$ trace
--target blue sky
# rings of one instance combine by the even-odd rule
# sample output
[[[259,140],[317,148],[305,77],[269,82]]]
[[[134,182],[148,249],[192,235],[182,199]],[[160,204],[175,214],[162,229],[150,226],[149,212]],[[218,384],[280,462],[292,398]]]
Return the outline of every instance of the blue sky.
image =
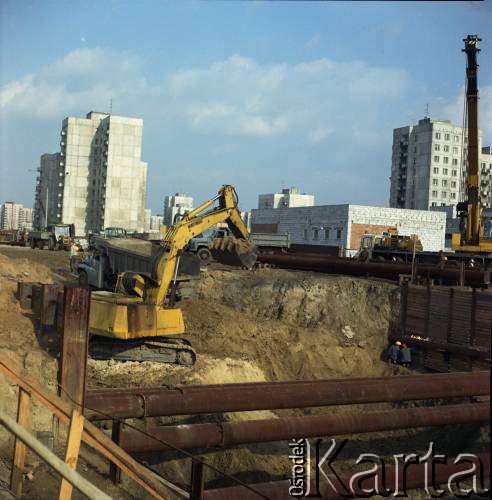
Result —
[[[224,182],[236,185],[243,208],[256,208],[257,195],[293,185],[315,195],[318,204],[347,203],[387,205],[389,193],[392,129],[412,123],[423,117],[428,103],[431,116],[461,121],[465,67],[462,38],[470,33],[482,36],[479,79],[481,94],[480,122],[486,144],[492,144],[492,2],[194,2],[138,1],[1,1],[0,6],[0,201],[10,199],[33,206],[35,172],[41,153],[57,152],[62,118],[66,116],[84,116],[90,110],[107,111],[113,98],[113,113],[144,118],[143,160],[148,162],[148,205],[154,213],[160,213],[164,196],[179,191],[194,196],[197,203],[213,195]]]

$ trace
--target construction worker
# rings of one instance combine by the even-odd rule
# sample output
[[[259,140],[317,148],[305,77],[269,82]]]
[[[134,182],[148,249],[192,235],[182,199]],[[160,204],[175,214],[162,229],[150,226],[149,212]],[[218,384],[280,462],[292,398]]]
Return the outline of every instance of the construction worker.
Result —
[[[398,364],[400,353],[401,342],[397,340],[396,342],[389,347],[388,352],[388,362],[392,364]]]
[[[401,365],[407,368],[410,366],[412,360],[411,357],[411,350],[407,345],[406,343],[403,343],[400,350],[399,355],[400,353],[400,361]]]

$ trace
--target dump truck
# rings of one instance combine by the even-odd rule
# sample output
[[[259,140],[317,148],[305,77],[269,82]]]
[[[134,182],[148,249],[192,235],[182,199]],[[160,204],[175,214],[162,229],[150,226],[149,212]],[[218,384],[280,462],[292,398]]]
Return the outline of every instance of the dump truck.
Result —
[[[209,247],[212,242],[219,238],[229,237],[231,233],[227,227],[221,227],[208,230],[192,239],[187,246],[188,251],[195,254],[200,258],[201,262],[206,264],[212,260],[212,255]],[[260,253],[272,251],[285,251],[289,249],[291,244],[289,233],[278,234],[268,233],[250,233],[250,240],[256,247]]]
[[[72,272],[78,276],[78,281],[81,286],[89,286],[95,289],[113,291],[116,285],[118,274],[125,272],[142,273],[150,275],[154,258],[158,251],[158,246],[149,241],[130,237],[121,237],[91,236],[91,246],[89,252],[72,255],[70,265]],[[200,274],[199,260],[196,256],[184,253],[181,258],[178,273],[179,281],[185,281]]]
[[[51,250],[64,250],[68,251],[74,242],[75,230],[74,224],[53,224],[47,226],[46,230],[34,231],[30,231],[27,238],[28,243],[32,249],[38,248],[39,249],[43,249],[46,245]]]
[[[5,229],[0,231],[0,244],[15,246],[26,246],[27,231],[24,229]]]

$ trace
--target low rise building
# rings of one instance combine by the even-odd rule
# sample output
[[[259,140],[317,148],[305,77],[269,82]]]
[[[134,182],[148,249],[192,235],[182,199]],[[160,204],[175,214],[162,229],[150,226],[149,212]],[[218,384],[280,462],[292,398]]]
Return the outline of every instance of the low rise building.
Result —
[[[164,219],[163,215],[153,215],[151,216],[150,225],[150,230],[153,231],[159,231],[162,225],[164,225]]]
[[[298,188],[292,187],[291,188],[283,189],[281,193],[264,194],[260,194],[258,200],[258,209],[299,207],[314,206],[314,195],[303,193],[302,194]]]
[[[423,210],[398,209],[393,208],[343,204],[306,207],[257,209],[252,210],[251,232],[274,233],[290,233],[291,243],[317,245],[336,246],[341,247],[341,254],[349,256],[354,255],[360,247],[361,237],[365,234],[379,234],[391,228],[396,228],[401,235],[418,234],[425,251],[437,251],[445,249],[446,213]]]

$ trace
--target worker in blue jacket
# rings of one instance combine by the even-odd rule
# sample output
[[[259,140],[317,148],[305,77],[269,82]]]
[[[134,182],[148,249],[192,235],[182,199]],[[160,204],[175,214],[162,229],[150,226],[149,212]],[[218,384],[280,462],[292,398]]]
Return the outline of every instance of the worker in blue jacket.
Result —
[[[388,362],[392,364],[398,364],[400,355],[400,349],[401,345],[402,345],[400,341],[397,341],[389,347],[388,352]]]

